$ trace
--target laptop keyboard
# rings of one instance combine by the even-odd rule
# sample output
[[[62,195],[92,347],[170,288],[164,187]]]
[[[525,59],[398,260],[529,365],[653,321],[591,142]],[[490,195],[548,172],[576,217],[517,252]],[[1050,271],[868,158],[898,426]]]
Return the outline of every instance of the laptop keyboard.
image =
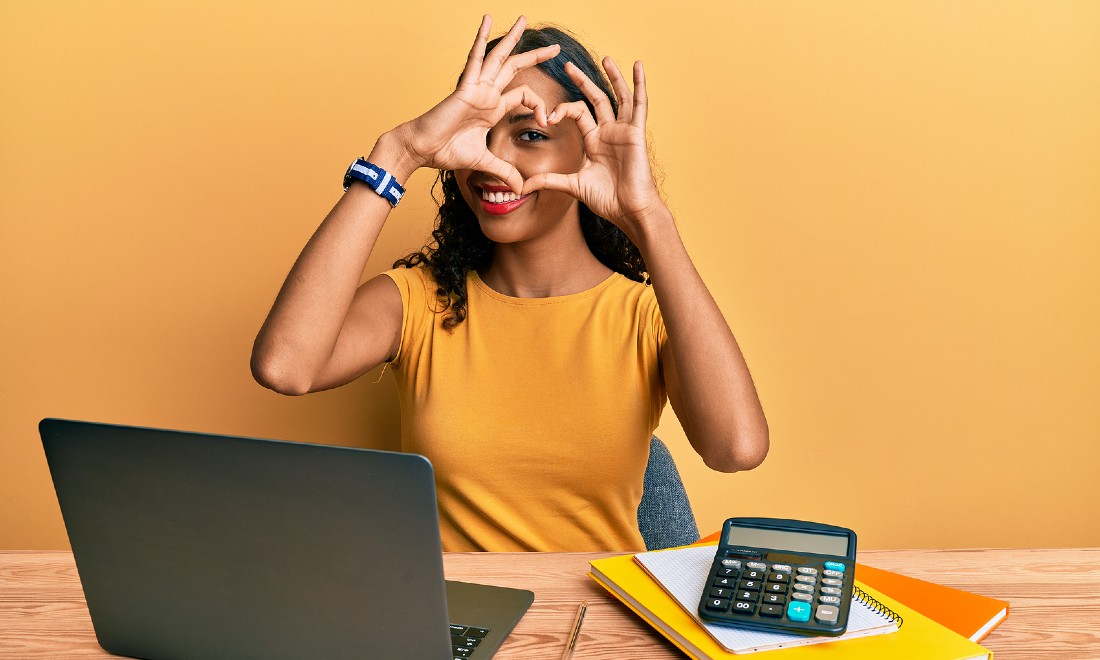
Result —
[[[455,660],[464,660],[470,656],[489,632],[489,630],[484,628],[454,624],[450,624],[450,628],[453,656]]]

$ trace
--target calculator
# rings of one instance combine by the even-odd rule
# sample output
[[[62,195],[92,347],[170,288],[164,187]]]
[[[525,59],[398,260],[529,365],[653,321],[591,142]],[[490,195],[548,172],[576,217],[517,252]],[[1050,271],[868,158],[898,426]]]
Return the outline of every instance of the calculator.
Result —
[[[719,544],[701,596],[698,613],[705,621],[767,631],[819,636],[839,636],[846,631],[853,590],[856,549],[856,533],[850,529],[819,523],[787,519],[738,517],[725,520]]]

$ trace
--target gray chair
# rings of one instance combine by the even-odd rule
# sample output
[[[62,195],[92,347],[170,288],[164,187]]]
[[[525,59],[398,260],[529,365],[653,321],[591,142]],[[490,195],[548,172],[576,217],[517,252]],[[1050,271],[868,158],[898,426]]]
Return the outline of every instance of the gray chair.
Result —
[[[697,542],[700,537],[695,517],[678,471],[672,457],[664,443],[654,435],[650,444],[650,454],[644,477],[643,492],[637,515],[639,527],[648,550],[653,550],[679,546]]]

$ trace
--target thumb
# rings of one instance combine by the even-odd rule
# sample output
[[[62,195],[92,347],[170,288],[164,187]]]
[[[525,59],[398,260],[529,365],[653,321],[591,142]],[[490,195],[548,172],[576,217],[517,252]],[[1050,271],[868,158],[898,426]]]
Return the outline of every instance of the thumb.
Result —
[[[580,199],[580,180],[578,174],[538,173],[527,179],[523,186],[522,195],[538,190],[548,190],[566,193],[575,198]]]

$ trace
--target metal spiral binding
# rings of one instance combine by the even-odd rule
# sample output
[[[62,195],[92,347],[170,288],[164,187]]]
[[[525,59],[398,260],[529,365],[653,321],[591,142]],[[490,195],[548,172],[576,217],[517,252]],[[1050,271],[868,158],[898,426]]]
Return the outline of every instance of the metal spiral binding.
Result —
[[[869,594],[858,586],[853,585],[853,594],[858,601],[866,605],[876,612],[886,617],[890,620],[896,623],[899,628],[904,624],[903,618],[897,613]]]

